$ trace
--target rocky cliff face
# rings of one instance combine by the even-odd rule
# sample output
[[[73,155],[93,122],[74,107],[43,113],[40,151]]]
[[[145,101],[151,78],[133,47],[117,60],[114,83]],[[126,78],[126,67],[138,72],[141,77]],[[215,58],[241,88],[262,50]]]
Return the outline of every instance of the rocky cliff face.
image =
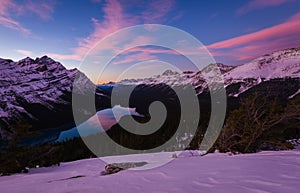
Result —
[[[34,129],[39,130],[53,128],[68,124],[73,124],[72,108],[71,104],[72,98],[72,88],[75,77],[78,76],[78,87],[84,88],[80,94],[84,95],[84,89],[86,90],[95,86],[85,75],[76,69],[68,70],[61,64],[46,56],[34,59],[26,58],[17,62],[10,60],[0,59],[0,130],[1,138],[5,139],[10,136],[9,126],[16,123],[17,119],[24,119],[34,126]],[[97,95],[98,100],[106,100],[105,95]],[[97,89],[97,93],[101,93],[101,90]]]

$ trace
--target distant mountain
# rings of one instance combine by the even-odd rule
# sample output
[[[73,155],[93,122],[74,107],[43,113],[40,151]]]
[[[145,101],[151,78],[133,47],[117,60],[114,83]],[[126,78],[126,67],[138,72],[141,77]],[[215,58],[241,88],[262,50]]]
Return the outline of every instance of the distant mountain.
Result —
[[[263,78],[267,80],[277,78],[283,78],[287,77],[294,78],[300,78],[300,48],[291,48],[293,49],[288,49],[271,53],[272,54],[267,54],[263,56],[253,60],[234,69],[224,75],[226,79],[234,79],[236,80],[248,78]]]
[[[85,95],[84,91],[96,86],[82,73],[79,70],[75,69],[68,70],[61,64],[46,56],[43,57],[34,59],[28,58],[28,57],[17,62],[10,60],[0,59],[0,115],[0,132],[1,138],[5,139],[10,136],[9,126],[16,124],[16,120],[20,119],[24,119],[34,126],[35,129],[42,130],[60,127],[67,124],[73,124],[72,103],[72,88],[76,75],[80,81],[77,81],[78,85],[77,86],[84,89],[80,90],[78,94]],[[103,95],[98,95],[99,100],[106,97]],[[102,91],[97,88],[98,93]]]
[[[207,89],[207,84],[203,75],[211,70],[210,67],[217,66],[223,75],[224,82],[228,95],[236,97],[249,89],[262,83],[277,81],[277,84],[285,84],[284,81],[296,81],[298,84],[300,77],[300,48],[293,48],[275,52],[271,54],[267,54],[242,65],[238,66],[228,66],[220,63],[208,65],[203,71],[195,72],[190,71],[181,73],[175,72],[168,70],[160,75],[142,79],[128,79],[118,82],[119,85],[138,85],[142,84],[153,85],[162,83],[174,86],[179,85],[192,84],[197,90],[199,95]],[[289,91],[291,97],[300,93],[300,85],[294,85],[296,86]]]
[[[241,102],[256,93],[266,97],[268,101],[278,100],[282,106],[286,106],[290,99],[294,99],[300,96],[300,65],[300,58],[299,49],[289,49],[268,55],[266,55],[243,65],[234,67],[224,65],[219,63],[206,66],[202,71],[196,72],[189,71],[180,73],[174,71],[168,70],[159,75],[148,78],[140,79],[129,79],[123,80],[114,84],[114,95],[121,99],[121,103],[128,104],[127,93],[128,88],[134,90],[130,93],[129,106],[135,108],[139,114],[149,115],[149,107],[152,102],[159,101],[163,103],[168,113],[164,123],[158,131],[142,139],[137,136],[130,133],[119,124],[114,125],[108,132],[111,138],[118,143],[122,143],[122,139],[130,139],[127,144],[121,144],[134,149],[142,148],[151,149],[153,144],[162,144],[173,136],[180,123],[181,117],[187,125],[191,116],[194,121],[199,117],[199,124],[195,125],[198,129],[195,135],[189,135],[194,137],[189,146],[196,148],[211,120],[213,111],[212,107],[220,104],[224,104],[225,100],[212,100],[207,81],[204,77],[212,77],[219,81],[222,73],[226,92],[226,115],[230,115],[233,110],[240,107]],[[200,108],[200,116],[192,114],[181,114],[182,107],[183,103],[179,99],[174,90],[181,90],[183,94],[188,85],[192,85],[195,89],[197,95]],[[282,132],[288,130],[293,130],[295,126],[292,124],[283,126],[289,128],[282,128]],[[176,136],[178,144],[183,145],[185,140]],[[185,126],[187,134],[189,128],[195,128],[193,124]],[[218,92],[217,88],[212,88],[212,92]],[[220,71],[216,73],[216,65]],[[276,146],[269,146],[270,150]],[[122,120],[125,121],[126,117]]]

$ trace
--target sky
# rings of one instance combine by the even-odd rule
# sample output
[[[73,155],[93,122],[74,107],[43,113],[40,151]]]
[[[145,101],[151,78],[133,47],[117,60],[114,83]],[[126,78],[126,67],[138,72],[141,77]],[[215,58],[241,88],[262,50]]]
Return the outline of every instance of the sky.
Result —
[[[218,0],[205,1],[191,0],[163,0],[151,1],[129,0],[12,0],[0,0],[0,58],[6,58],[18,60],[28,56],[34,58],[46,55],[60,62],[67,68],[80,68],[87,55],[102,40],[124,28],[144,24],[160,24],[170,26],[189,33],[205,46],[216,62],[220,62],[229,65],[240,65],[262,55],[275,51],[300,46],[300,0],[254,0],[250,1]],[[150,62],[131,71],[136,73],[132,76],[155,73],[159,70],[164,70],[159,66],[166,64],[158,64],[151,60],[161,60],[165,62],[174,63],[177,68],[188,70],[189,63],[184,54],[196,54],[189,52],[189,46],[186,46],[186,52],[179,56],[167,48],[155,46],[145,46],[134,50],[122,52],[104,74],[108,74],[99,80],[92,67],[81,69],[95,82],[106,82],[110,80],[114,80],[134,63],[150,60]],[[128,41],[129,36],[122,35],[120,42],[126,39],[126,45],[137,43],[153,45],[150,38],[139,34]],[[110,42],[103,47],[115,50],[111,53],[117,54],[114,42]],[[110,75],[116,73],[115,77]]]

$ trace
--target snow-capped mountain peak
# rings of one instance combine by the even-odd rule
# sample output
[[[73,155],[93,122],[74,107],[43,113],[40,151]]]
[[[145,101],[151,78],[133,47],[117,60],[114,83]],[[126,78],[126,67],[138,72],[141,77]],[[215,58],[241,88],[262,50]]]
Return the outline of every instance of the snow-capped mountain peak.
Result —
[[[294,78],[300,77],[300,48],[291,48],[293,49],[288,49],[280,51],[274,52],[271,54],[267,54],[251,61],[235,68],[224,75],[225,79],[236,79],[234,80],[249,78],[263,78],[269,80],[269,79],[289,77]]]
[[[119,82],[116,84],[125,85],[154,84],[164,83],[171,86],[191,84],[197,89],[198,95],[207,89],[207,81],[205,78],[216,75],[216,73],[211,73],[217,66],[223,76],[224,84],[226,88],[233,86],[235,91],[231,89],[227,90],[228,94],[235,97],[253,87],[265,81],[276,79],[293,78],[300,79],[300,48],[292,48],[267,54],[242,65],[238,66],[229,66],[219,63],[207,65],[202,71],[196,72],[186,71],[188,72],[179,73],[168,70],[161,75],[154,76],[149,78],[139,79],[127,79]]]
[[[166,71],[162,73],[162,76],[169,76],[178,75],[179,73],[175,71],[170,70],[166,70]]]
[[[47,56],[42,56],[44,57],[33,59],[28,57],[16,62],[10,60],[0,59],[0,112],[0,138],[8,136],[9,134],[8,126],[13,124],[21,117],[26,119],[43,121],[51,127],[51,122],[56,119],[58,124],[63,122],[72,121],[71,96],[72,89],[75,78],[77,75],[79,80],[78,83],[80,88],[90,88],[95,86],[85,75],[76,69],[67,70],[61,63],[55,61]],[[50,123],[45,122],[50,121]]]

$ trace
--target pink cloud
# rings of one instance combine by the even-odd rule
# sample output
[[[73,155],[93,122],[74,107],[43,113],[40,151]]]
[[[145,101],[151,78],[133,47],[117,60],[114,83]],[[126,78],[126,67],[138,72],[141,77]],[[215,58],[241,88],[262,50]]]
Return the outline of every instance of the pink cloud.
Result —
[[[9,8],[14,6],[13,2],[11,1],[13,0],[4,0],[0,1],[0,14],[3,15],[7,14]]]
[[[134,38],[129,44],[124,45],[125,48],[129,48],[133,47],[138,44],[141,45],[148,45],[154,42],[156,40],[153,38],[151,38],[147,36],[140,35],[136,37],[135,36],[135,40]]]
[[[31,31],[28,29],[24,27],[18,22],[15,20],[11,19],[11,18],[0,15],[0,25],[4,26],[4,27],[19,31],[24,34],[27,35],[31,34]]]
[[[244,35],[223,41],[212,44],[206,47],[212,52],[214,56],[223,56],[232,57],[238,60],[243,60],[252,58],[256,57],[263,54],[262,51],[267,53],[287,48],[300,46],[300,41],[299,37],[300,31],[300,17],[298,17],[299,13],[298,13],[285,22],[278,25],[274,26],[252,33]]]
[[[12,0],[1,0],[0,3],[0,25],[4,26],[4,27],[19,31],[24,34],[27,35],[31,34],[31,31],[23,26],[20,22],[15,19],[17,17],[25,15],[29,13],[33,13],[37,15],[41,18],[45,20],[50,19],[52,14],[54,11],[54,6],[55,2],[53,0],[43,1],[42,0],[33,2],[34,1],[28,0],[24,1],[23,5],[22,6],[18,4]]]
[[[131,48],[121,53],[123,56],[122,60],[118,59],[118,60],[112,63],[117,64],[121,64],[151,60],[156,59],[154,60],[158,60],[160,59],[158,54],[162,54],[177,55],[185,55],[183,56],[192,55],[198,55],[202,54],[206,56],[207,54],[205,47],[202,47],[196,50],[192,50],[188,45],[185,45],[185,47],[184,51],[179,52],[175,50],[170,49],[166,49],[159,47],[146,47],[148,46],[140,47],[132,47],[137,44],[135,44],[135,43],[147,45],[149,41],[151,45],[151,40],[147,37],[142,36],[138,36],[132,43],[132,45],[130,44],[124,46],[124,47],[129,48]],[[179,42],[179,43],[184,44],[183,42]]]
[[[44,20],[48,20],[52,18],[52,14],[54,13],[54,7],[56,3],[55,1],[51,0],[46,1],[44,0],[37,0],[33,1],[31,0],[27,0],[25,4],[25,9],[35,14],[40,17],[40,18]]]
[[[280,5],[286,3],[291,2],[291,0],[255,0],[251,1],[242,7],[237,10],[237,14],[240,15],[245,14],[251,11],[258,9],[260,9],[268,7],[272,7]]]
[[[20,50],[15,50],[16,52],[26,56],[31,56],[33,53],[31,51],[27,50],[18,49]]]
[[[177,51],[166,49],[150,48],[144,47],[140,48],[140,47],[138,48],[134,48],[128,51],[132,52],[136,51],[145,52],[146,52],[154,54],[180,54],[176,52]]]
[[[203,47],[198,49],[199,50],[189,50],[189,47],[187,46],[185,51],[179,53],[178,51],[169,49],[165,49],[157,47],[153,48],[145,47],[139,47],[133,48],[129,50],[128,50],[124,53],[137,52],[147,52],[153,54],[165,54],[186,55],[192,55],[207,54]]]
[[[174,7],[175,2],[172,0],[164,0],[162,1],[154,1],[147,6],[148,8],[143,12],[142,13],[142,17],[145,23],[155,23],[155,22],[163,20],[163,21],[167,19],[165,17],[166,13]]]
[[[124,54],[125,59],[119,60],[118,60],[113,64],[122,64],[136,62],[144,61],[149,60],[153,60],[153,59],[157,60],[160,58],[156,55],[159,54],[181,55],[180,54],[187,56],[185,55],[192,55],[207,54],[207,52],[202,52],[202,50],[201,49],[197,50],[189,50],[189,49],[188,45],[185,51],[180,53],[175,50],[168,49],[164,49],[160,47],[132,47],[135,43],[143,44],[147,45],[148,42],[152,42],[146,37],[142,36],[138,36],[133,42],[132,45],[129,44],[123,47],[131,48],[121,53],[123,56]]]
[[[96,45],[96,43],[106,36],[114,32],[123,27],[129,26],[129,25],[134,23],[126,13],[125,14],[122,7],[120,3],[116,0],[110,0],[104,5],[103,10],[105,14],[104,16],[104,20],[101,22],[95,18],[90,19],[93,23],[94,27],[94,31],[87,37],[79,40],[78,45],[78,47],[73,49],[74,53],[74,55],[78,56],[79,61],[88,51]]]
[[[208,48],[216,49],[227,48],[231,48],[243,45],[243,44],[247,44],[256,41],[262,41],[269,40],[274,38],[278,38],[285,37],[289,40],[291,36],[299,36],[300,26],[300,21],[294,21],[290,22],[287,22],[268,28],[249,34],[237,37],[227,40],[215,43],[208,46]]]
[[[297,13],[291,17],[287,19],[289,20],[286,21],[295,21],[300,20],[300,12],[298,13]]]
[[[45,53],[45,55],[48,55],[50,57],[55,58],[59,60],[79,60],[77,61],[81,60],[81,57],[77,55],[73,54],[68,54],[70,55],[64,54],[49,53]]]
[[[143,61],[151,60],[155,60],[158,59],[156,56],[151,54],[147,52],[138,52],[140,53],[132,54],[128,56],[124,59],[113,62],[113,64],[124,64],[133,62],[137,63]]]
[[[155,1],[147,2],[146,9],[140,12],[142,14],[131,14],[125,9],[131,7],[129,6],[133,6],[132,3],[124,2],[124,5],[117,0],[107,0],[103,7],[104,16],[104,20],[100,22],[97,18],[92,18],[91,20],[94,26],[94,30],[88,37],[80,39],[78,42],[78,46],[72,49],[73,54],[64,55],[60,55],[60,59],[62,58],[74,60],[81,60],[89,50],[95,46],[98,42],[106,36],[122,28],[143,23],[158,23],[163,21],[166,19],[165,17],[168,13],[174,6],[174,0]],[[112,42],[108,45],[102,45],[109,49],[116,49],[113,51],[118,52],[118,48],[114,48],[114,42]],[[141,39],[138,41],[146,41]],[[126,39],[126,37],[123,38]]]
[[[24,27],[17,21],[11,18],[11,10],[13,10],[18,13],[21,11],[21,8],[17,5],[11,0],[1,0],[0,3],[0,25],[4,26],[4,27],[19,31],[27,35],[31,33],[30,30]]]

